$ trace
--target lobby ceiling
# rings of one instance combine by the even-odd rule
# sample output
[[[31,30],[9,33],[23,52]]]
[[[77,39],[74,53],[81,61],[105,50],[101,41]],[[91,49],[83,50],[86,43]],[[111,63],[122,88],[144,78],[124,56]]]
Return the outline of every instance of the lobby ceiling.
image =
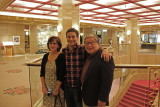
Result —
[[[80,20],[81,22],[85,22],[87,21],[91,23],[97,23],[101,24],[102,23],[108,25],[113,25],[122,26],[126,24],[126,20],[133,18],[138,18],[139,22],[139,24],[143,25],[148,24],[160,24],[160,0],[73,0],[74,5],[80,7]],[[60,7],[62,3],[62,0],[13,0],[6,6],[4,7],[0,13],[0,15],[4,15],[8,14],[4,12],[8,12],[11,16],[14,16],[14,13],[19,13],[19,15],[25,17],[22,14],[26,15],[26,17],[31,16],[36,16],[39,18],[44,18],[49,19],[58,20],[58,7]]]

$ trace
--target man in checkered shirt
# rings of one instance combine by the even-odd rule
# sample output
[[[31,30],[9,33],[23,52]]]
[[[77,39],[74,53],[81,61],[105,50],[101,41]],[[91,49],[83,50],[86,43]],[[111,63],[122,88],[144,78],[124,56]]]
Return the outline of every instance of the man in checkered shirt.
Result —
[[[66,47],[62,49],[62,53],[65,54],[66,62],[66,75],[64,91],[64,95],[66,100],[67,106],[68,107],[82,107],[81,89],[81,83],[80,81],[81,71],[84,64],[85,60],[86,53],[84,47],[82,45],[78,45],[77,43],[79,38],[79,34],[77,30],[73,28],[71,28],[67,30],[66,35],[67,41],[68,43]],[[109,55],[107,50],[103,51],[103,55],[101,56],[105,57],[103,58],[109,60]]]

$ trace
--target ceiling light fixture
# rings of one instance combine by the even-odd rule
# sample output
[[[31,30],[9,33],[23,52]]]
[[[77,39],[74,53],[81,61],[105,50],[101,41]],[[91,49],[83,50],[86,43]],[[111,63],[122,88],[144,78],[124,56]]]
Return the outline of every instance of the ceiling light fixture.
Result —
[[[18,13],[8,12],[4,12],[0,11],[0,15],[14,16],[21,17],[25,17],[36,18],[45,19],[58,20],[58,18],[57,17],[53,17],[52,15],[52,17],[50,16],[38,15],[28,14]]]

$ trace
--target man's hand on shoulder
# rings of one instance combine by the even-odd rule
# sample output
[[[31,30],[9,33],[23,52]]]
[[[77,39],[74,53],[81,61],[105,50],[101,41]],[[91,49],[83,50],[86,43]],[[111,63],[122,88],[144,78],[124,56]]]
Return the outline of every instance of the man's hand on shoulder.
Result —
[[[111,55],[109,53],[107,49],[103,49],[101,56],[101,58],[104,58],[104,61],[108,61],[107,62],[111,59]]]

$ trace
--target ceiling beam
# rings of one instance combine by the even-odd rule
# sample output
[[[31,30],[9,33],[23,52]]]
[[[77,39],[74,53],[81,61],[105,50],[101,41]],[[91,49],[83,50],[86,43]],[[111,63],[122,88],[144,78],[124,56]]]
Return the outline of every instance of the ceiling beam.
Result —
[[[7,7],[13,2],[16,0],[0,0],[0,11],[2,11]]]

